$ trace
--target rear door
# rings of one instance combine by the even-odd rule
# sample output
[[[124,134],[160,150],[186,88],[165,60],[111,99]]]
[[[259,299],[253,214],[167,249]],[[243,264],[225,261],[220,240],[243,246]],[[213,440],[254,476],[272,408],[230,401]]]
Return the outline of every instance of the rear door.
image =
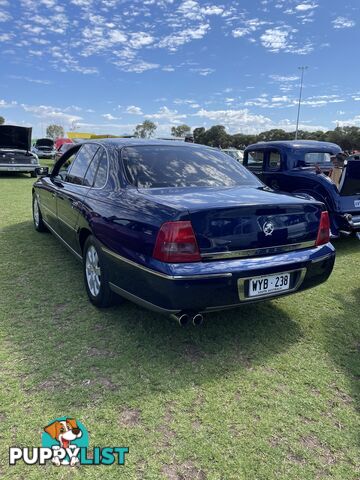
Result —
[[[262,181],[267,185],[275,190],[279,190],[281,181],[280,178],[282,166],[282,161],[281,152],[276,149],[266,150],[263,165],[263,176]]]
[[[92,185],[86,175],[89,170],[89,176],[93,169],[89,168],[96,153],[99,148],[99,144],[89,143],[83,145],[78,152],[57,193],[57,211],[59,234],[67,244],[76,250],[76,229],[79,213],[82,208],[82,201],[87,194],[89,189]]]
[[[247,168],[253,173],[262,181],[264,181],[264,176],[263,172],[265,159],[265,151],[263,150],[256,150],[247,152],[248,154],[246,168]]]

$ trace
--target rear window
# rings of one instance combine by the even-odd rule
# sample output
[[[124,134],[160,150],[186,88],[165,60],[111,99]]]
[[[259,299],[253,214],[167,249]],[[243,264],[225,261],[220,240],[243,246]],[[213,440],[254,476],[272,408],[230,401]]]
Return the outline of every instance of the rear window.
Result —
[[[331,155],[330,153],[318,152],[310,152],[305,154],[304,159],[306,164],[310,165],[319,164],[330,163],[331,161]]]
[[[217,187],[222,186],[226,187],[239,185],[260,186],[261,182],[234,159],[220,151],[203,148],[174,146],[137,146],[122,149],[125,170],[130,183],[139,188],[193,187]]]

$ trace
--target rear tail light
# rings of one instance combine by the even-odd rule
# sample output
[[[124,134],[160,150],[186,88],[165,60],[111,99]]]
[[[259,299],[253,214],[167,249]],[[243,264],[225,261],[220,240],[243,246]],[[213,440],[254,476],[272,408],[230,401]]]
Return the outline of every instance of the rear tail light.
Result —
[[[153,253],[154,258],[163,262],[173,263],[190,262],[196,262],[201,260],[200,254],[195,235],[190,221],[178,221],[174,222],[167,222],[162,225],[158,233]]]
[[[316,242],[316,246],[319,246],[328,243],[330,239],[330,224],[329,215],[327,211],[323,211],[321,214],[320,223]]]

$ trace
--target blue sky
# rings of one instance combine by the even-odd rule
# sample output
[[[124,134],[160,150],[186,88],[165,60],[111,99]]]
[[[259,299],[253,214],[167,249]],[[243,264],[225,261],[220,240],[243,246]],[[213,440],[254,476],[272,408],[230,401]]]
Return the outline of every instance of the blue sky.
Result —
[[[169,135],[171,126],[186,123],[193,127],[224,124],[230,132],[254,133],[273,128],[294,129],[299,88],[299,66],[306,66],[300,127],[304,129],[331,129],[338,125],[360,125],[360,65],[357,52],[360,35],[360,0],[237,0],[233,1],[157,0],[0,0],[0,113],[8,123],[32,125],[35,137],[44,134],[47,124],[58,123],[68,130],[71,126],[79,130],[100,133],[131,133],[136,125],[146,118],[153,120],[158,126],[157,135]]]

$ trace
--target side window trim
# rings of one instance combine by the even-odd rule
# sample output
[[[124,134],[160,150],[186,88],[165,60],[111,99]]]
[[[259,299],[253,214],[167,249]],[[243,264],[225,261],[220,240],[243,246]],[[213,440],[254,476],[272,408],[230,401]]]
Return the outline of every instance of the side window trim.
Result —
[[[100,166],[101,161],[99,161],[94,177],[93,183],[91,187],[89,188],[99,189],[99,190],[104,188],[108,182],[109,172],[109,160],[108,153],[107,149],[100,145],[100,147],[97,151],[95,155],[97,155],[100,149],[102,149],[104,153],[105,151],[106,161],[106,179],[104,185],[103,185],[100,187],[94,187],[98,173]]]
[[[86,143],[84,142],[76,153],[76,155],[73,161],[70,166],[70,170],[68,171],[65,179],[64,182],[73,185],[84,188],[91,188],[90,186],[77,184],[68,180],[68,176],[70,176],[73,167],[79,154],[85,145],[95,145],[99,148],[95,151],[91,160],[88,165],[84,175],[83,178],[84,180],[88,171],[88,170],[98,151],[101,146],[100,144],[93,142],[88,142]]]

